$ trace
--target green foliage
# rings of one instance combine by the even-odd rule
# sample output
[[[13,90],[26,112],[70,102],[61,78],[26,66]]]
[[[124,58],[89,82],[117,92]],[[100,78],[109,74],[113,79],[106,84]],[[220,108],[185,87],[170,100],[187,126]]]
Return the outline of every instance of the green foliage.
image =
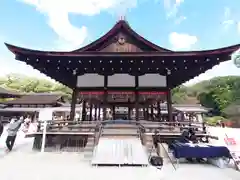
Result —
[[[220,121],[226,121],[228,120],[223,117],[219,116],[215,116],[213,117],[204,117],[204,121],[208,124],[214,126]]]
[[[173,103],[189,104],[189,101],[196,103],[200,102],[199,103],[213,110],[213,115],[218,116],[225,116],[229,117],[233,116],[240,115],[240,76],[229,76],[225,77],[217,77],[210,80],[203,81],[192,86],[180,86],[172,90],[172,97]],[[35,78],[22,75],[18,74],[10,74],[5,77],[0,77],[0,86],[4,88],[25,93],[39,93],[50,92],[61,93],[66,98],[70,100],[72,91],[67,87],[57,82],[44,79]],[[210,122],[214,122],[214,120],[210,119]]]
[[[173,103],[179,103],[179,104],[184,102],[185,101],[187,97],[186,88],[184,86],[180,86],[175,88],[172,90],[172,99]]]
[[[67,87],[57,82],[44,79],[35,78],[26,76],[19,74],[10,74],[5,77],[0,78],[0,86],[7,89],[20,92],[23,93],[39,93],[50,92],[63,94],[63,95],[65,98],[70,100],[72,90]]]
[[[240,117],[240,101],[238,101],[240,100],[236,101],[228,106],[223,110],[223,114],[227,116],[228,117]]]
[[[207,108],[212,108],[215,115],[221,115],[225,114],[223,112],[225,108],[226,108],[234,102],[239,100],[240,98],[240,77],[238,76],[228,76],[226,77],[217,77],[212,79],[208,81],[204,81],[197,84],[190,88],[194,89],[194,91],[198,92],[197,97],[200,103],[204,106],[209,107]]]

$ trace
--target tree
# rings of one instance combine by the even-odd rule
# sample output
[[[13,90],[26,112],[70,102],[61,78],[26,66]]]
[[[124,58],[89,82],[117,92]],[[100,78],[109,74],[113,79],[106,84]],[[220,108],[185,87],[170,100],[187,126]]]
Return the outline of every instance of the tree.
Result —
[[[180,86],[175,88],[171,91],[172,95],[172,99],[173,103],[195,103],[199,103],[209,108],[213,109],[213,115],[225,115],[227,114],[223,111],[232,104],[236,102],[240,102],[240,76],[229,76],[225,77],[217,77],[210,80],[203,81],[196,84],[192,86]],[[4,88],[25,93],[36,93],[53,92],[62,94],[65,98],[70,100],[72,91],[71,89],[57,82],[44,79],[34,78],[26,76],[19,74],[10,74],[5,77],[0,77],[0,86],[4,87]]]
[[[223,114],[223,110],[227,107],[232,103],[238,100],[240,96],[240,77],[236,76],[228,76],[226,77],[221,77],[213,78],[213,79],[209,81],[208,85],[207,86],[205,82],[205,89],[202,89],[202,92],[199,93],[198,98],[201,104],[205,106],[213,109],[217,116]]]
[[[36,93],[53,92],[61,94],[68,99],[72,98],[71,97],[71,89],[59,83],[52,81],[51,81],[44,79],[34,78],[26,76],[19,74],[10,74],[5,77],[0,79],[0,85],[5,88],[8,89],[21,92],[24,93]]]
[[[186,90],[184,86],[180,86],[175,88],[171,91],[172,95],[172,102],[174,103],[181,104],[179,103],[184,103],[185,99],[186,101],[187,95]]]

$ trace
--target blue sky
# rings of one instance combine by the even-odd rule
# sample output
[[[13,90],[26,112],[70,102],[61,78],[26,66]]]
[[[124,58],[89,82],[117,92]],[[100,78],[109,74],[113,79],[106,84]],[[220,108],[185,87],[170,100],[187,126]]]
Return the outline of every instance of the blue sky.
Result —
[[[213,49],[240,43],[240,12],[238,8],[240,5],[240,0],[137,0],[0,0],[0,75],[4,75],[10,73],[20,73],[32,76],[44,77],[42,74],[23,63],[18,62],[14,60],[14,56],[6,49],[3,43],[5,42],[29,48],[44,50],[74,50],[98,38],[108,31],[117,21],[120,15],[124,15],[133,29],[144,37],[160,46],[174,50],[194,50]],[[217,76],[234,75],[240,75],[240,70],[233,65],[232,61],[228,61],[217,66],[191,81],[192,83]]]

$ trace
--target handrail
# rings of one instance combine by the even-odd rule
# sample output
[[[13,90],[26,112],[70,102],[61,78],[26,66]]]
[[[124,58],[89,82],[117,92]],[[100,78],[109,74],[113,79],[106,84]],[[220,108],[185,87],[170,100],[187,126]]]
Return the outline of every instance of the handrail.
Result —
[[[168,157],[168,158],[170,161],[175,171],[177,170],[175,165],[174,164],[174,163],[169,155],[167,150],[165,148],[161,142],[160,144],[164,150]]]
[[[101,123],[100,123],[97,125],[98,129],[98,133],[96,137],[95,136],[94,147],[95,147],[99,141],[100,137],[101,137],[102,131],[103,128]]]
[[[93,153],[93,157],[95,157],[96,152],[95,148],[97,144],[98,143],[101,136],[103,127],[102,126],[101,122],[97,125],[99,125],[98,134],[99,135],[95,136],[94,141],[94,146]]]
[[[168,129],[171,128],[179,128],[181,129],[177,131],[181,133],[184,129],[188,129],[193,128],[199,129],[199,132],[205,132],[207,127],[203,124],[205,123],[201,123],[195,122],[197,123],[189,122],[162,122],[144,121],[126,120],[122,120],[119,122],[123,122],[124,125],[126,121],[126,124],[133,124],[137,125],[139,128],[146,131],[146,129],[150,130],[150,131],[154,129],[157,130],[161,131],[165,129],[168,130],[172,131],[174,129]],[[115,120],[111,122],[110,120],[106,121],[59,121],[49,120],[48,122],[47,120],[48,127],[47,125],[47,130],[54,129],[59,128],[59,130],[63,128],[69,128],[69,130],[75,129],[77,128],[81,129],[82,128],[93,128],[101,125],[101,127],[102,127],[108,124],[114,124]],[[41,131],[42,122],[38,120],[39,125],[38,132]],[[116,124],[120,124],[122,123],[119,123],[116,119]]]

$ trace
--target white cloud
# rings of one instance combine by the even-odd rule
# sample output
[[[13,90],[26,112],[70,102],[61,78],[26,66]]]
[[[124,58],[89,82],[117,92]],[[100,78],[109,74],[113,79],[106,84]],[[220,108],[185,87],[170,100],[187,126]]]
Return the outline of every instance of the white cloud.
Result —
[[[240,33],[240,20],[237,24],[239,35]]]
[[[225,29],[227,29],[235,23],[235,21],[232,17],[232,13],[230,8],[229,7],[225,7],[224,12],[224,18],[222,22],[222,26],[223,25]]]
[[[175,24],[179,24],[183,22],[183,21],[187,19],[185,16],[181,16],[175,20]]]
[[[6,42],[7,37],[6,39],[5,37],[0,35],[0,65],[1,63],[0,70],[0,76],[4,76],[11,73],[19,73],[28,76],[41,78],[45,78],[49,80],[52,79],[34,69],[30,66],[25,63],[18,61],[14,60],[14,56],[13,54],[9,52],[9,50],[5,47],[4,42]],[[12,44],[18,44],[20,43],[15,41],[17,40],[12,40],[10,41],[14,43]]]
[[[239,16],[234,15],[234,11],[233,13],[232,11],[229,7],[225,7],[224,12],[224,20],[223,18],[222,24],[225,30],[229,30],[229,28],[233,28],[238,30],[237,31],[239,32],[240,35],[240,21],[238,17]]]
[[[178,12],[178,9],[180,5],[185,1],[183,0],[164,0],[163,3],[164,3],[164,7],[166,11],[167,17],[170,18],[175,18]]]
[[[137,0],[19,0],[25,3],[34,6],[39,11],[44,14],[48,17],[48,23],[51,28],[58,34],[59,38],[58,42],[63,42],[67,43],[71,47],[79,47],[83,43],[86,38],[88,34],[86,26],[82,25],[82,27],[77,27],[71,24],[69,20],[69,13],[80,15],[89,16],[97,15],[102,11],[108,11],[112,13],[120,14],[124,14],[128,9],[136,7],[137,3]]]
[[[169,36],[169,41],[172,46],[173,49],[176,50],[187,50],[191,49],[192,46],[197,43],[198,39],[196,36],[188,35],[190,34],[182,33],[172,32]]]

